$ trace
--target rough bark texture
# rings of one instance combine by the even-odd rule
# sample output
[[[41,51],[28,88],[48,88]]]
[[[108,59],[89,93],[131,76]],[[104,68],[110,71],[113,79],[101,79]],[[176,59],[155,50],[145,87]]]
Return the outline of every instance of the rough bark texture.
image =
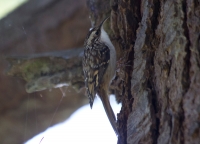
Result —
[[[199,54],[200,10],[200,4],[196,1],[157,1],[159,0],[149,1],[144,0],[142,1],[117,1],[112,5],[116,8],[111,10],[116,14],[117,20],[121,20],[123,24],[121,29],[119,29],[120,26],[118,22],[119,36],[125,44],[125,48],[131,49],[129,60],[133,62],[133,70],[129,76],[132,78],[131,85],[126,85],[131,89],[131,93],[127,92],[122,100],[122,110],[119,116],[119,126],[124,126],[127,122],[127,134],[125,129],[120,135],[118,143],[161,143],[200,143],[199,111],[200,97],[198,93],[200,81],[199,80]]]
[[[196,144],[200,143],[200,96],[199,92],[200,82],[200,2],[196,0],[186,0],[180,1],[164,0],[107,0],[103,1],[99,0],[87,0],[87,4],[89,8],[92,21],[92,25],[96,25],[105,17],[110,15],[110,25],[106,25],[105,28],[109,34],[117,50],[118,64],[117,74],[112,84],[112,89],[114,89],[118,102],[122,102],[122,108],[118,116],[118,127],[119,131],[118,144],[135,144],[139,143],[146,144],[166,144],[170,143],[185,144]],[[24,99],[24,95],[21,95],[21,99]],[[9,106],[4,109],[9,110]]]
[[[119,134],[118,144],[155,143],[189,143],[200,143],[200,127],[199,122],[200,113],[199,109],[200,103],[199,87],[200,83],[199,76],[200,78],[199,51],[200,45],[199,41],[200,33],[200,2],[195,0],[174,1],[168,0],[164,1],[154,0],[125,0],[108,0],[107,3],[110,2],[111,16],[111,27],[113,31],[113,39],[117,44],[118,51],[123,50],[126,54],[126,58],[123,65],[119,71],[115,80],[116,88],[118,99],[122,101],[122,108],[120,114],[118,114],[118,123],[120,135]],[[99,12],[101,7],[93,12],[91,7],[96,5],[93,0],[89,0],[90,12],[98,17],[103,15]],[[98,18],[93,19],[98,21]],[[99,3],[100,1],[95,2]]]

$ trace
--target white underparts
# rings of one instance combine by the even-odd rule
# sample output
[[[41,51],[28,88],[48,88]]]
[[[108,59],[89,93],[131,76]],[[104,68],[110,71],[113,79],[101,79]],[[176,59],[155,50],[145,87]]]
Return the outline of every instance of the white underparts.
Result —
[[[107,72],[109,72],[106,74],[111,73],[109,74],[110,76],[108,77],[112,78],[110,80],[110,83],[115,74],[116,64],[116,53],[115,48],[112,43],[109,37],[103,28],[103,25],[101,28],[101,33],[100,38],[101,42],[105,43],[109,48],[110,50],[110,60]]]
[[[109,37],[103,28],[103,27],[102,25],[101,32],[100,40],[104,43],[110,48],[108,49],[114,49],[115,50],[114,46],[113,46],[112,42],[111,42]]]

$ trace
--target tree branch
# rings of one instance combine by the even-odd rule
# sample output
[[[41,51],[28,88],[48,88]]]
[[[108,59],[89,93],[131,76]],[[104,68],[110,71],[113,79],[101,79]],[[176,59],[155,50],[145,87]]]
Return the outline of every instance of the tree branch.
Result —
[[[25,80],[26,82],[26,90],[29,94],[30,93],[47,89],[50,89],[65,86],[71,86],[77,90],[78,92],[82,86],[83,88],[84,86],[84,79],[82,69],[82,56],[83,48],[78,48],[80,49],[75,49],[64,51],[51,52],[51,53],[36,54],[28,56],[7,56],[7,58],[6,58],[10,63],[10,67],[7,73],[9,75],[21,78]]]

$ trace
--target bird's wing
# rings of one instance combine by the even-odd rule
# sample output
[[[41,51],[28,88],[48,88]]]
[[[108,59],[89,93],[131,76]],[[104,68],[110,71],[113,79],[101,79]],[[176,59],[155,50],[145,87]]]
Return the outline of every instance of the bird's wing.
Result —
[[[101,44],[103,45],[100,45],[92,47],[86,47],[84,51],[83,62],[83,68],[85,79],[85,85],[87,89],[87,93],[90,101],[90,105],[92,109],[93,102],[97,91],[97,90],[99,87],[103,78],[103,76],[108,66],[110,58],[110,52],[109,48],[105,45]]]

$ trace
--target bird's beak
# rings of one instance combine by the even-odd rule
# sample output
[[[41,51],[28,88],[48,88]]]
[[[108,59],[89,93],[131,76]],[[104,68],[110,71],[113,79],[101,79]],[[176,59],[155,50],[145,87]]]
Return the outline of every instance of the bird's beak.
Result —
[[[104,23],[109,17],[108,17],[104,19],[99,26],[100,29],[102,27]]]

